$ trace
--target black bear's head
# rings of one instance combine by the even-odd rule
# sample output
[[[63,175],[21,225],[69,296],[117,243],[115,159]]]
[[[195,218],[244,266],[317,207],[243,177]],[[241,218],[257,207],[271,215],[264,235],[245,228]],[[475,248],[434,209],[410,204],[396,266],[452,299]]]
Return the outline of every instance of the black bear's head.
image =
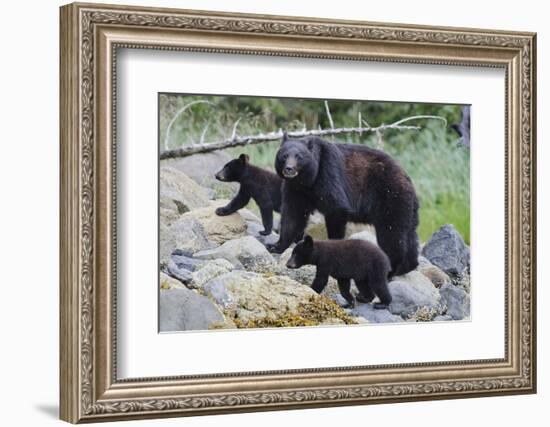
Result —
[[[314,244],[312,237],[308,235],[306,235],[303,240],[298,243],[293,250],[292,254],[285,267],[292,269],[296,269],[308,264],[312,264],[312,259]]]
[[[276,155],[275,166],[278,175],[284,179],[296,181],[303,185],[312,185],[316,178],[318,173],[321,144],[323,142],[315,138],[299,139],[301,140],[290,139],[284,134],[282,143]]]
[[[220,171],[215,174],[215,178],[220,181],[227,182],[236,182],[240,181],[247,166],[249,159],[248,155],[244,154],[240,154],[239,158],[229,161]]]

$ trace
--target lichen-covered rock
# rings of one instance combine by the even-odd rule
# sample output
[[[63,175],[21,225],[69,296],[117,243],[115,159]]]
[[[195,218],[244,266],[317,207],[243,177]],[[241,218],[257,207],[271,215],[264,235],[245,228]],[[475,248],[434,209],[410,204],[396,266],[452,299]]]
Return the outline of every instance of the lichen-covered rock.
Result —
[[[439,289],[443,284],[452,282],[451,281],[450,277],[438,267],[432,264],[426,257],[420,256],[419,259],[419,264],[416,270],[425,276]]]
[[[237,239],[228,241],[218,247],[208,250],[201,251],[193,255],[198,259],[211,259],[222,258],[230,262],[237,268],[246,268],[255,271],[270,271],[274,264],[274,260],[272,256],[262,244],[252,236],[247,236]]]
[[[217,244],[222,244],[228,241],[244,236],[246,233],[247,225],[241,215],[237,212],[231,215],[223,216],[218,216],[215,212],[216,208],[224,203],[213,202],[210,206],[194,210],[184,214],[181,218],[189,218],[194,220],[201,224],[206,234],[208,240]]]
[[[441,302],[447,306],[447,310],[446,314],[452,317],[453,320],[461,320],[470,315],[470,296],[462,289],[451,284],[445,284],[440,288]]]
[[[159,299],[160,329],[161,332],[197,330],[208,330],[212,325],[225,323],[225,318],[219,309],[206,297],[186,288],[181,289],[161,290]]]
[[[195,271],[195,270],[206,263],[206,261],[193,258],[188,255],[193,255],[187,253],[179,249],[174,250],[171,255],[171,260],[175,263],[178,268],[182,268],[187,270],[191,272]]]
[[[430,262],[438,267],[446,273],[452,276],[456,276],[462,273],[470,264],[470,252],[469,248],[453,225],[448,224],[443,226],[433,234],[429,241],[424,246],[422,250],[422,255],[426,257]]]
[[[357,323],[347,315],[347,313],[327,298],[317,295],[314,291],[285,276],[276,276],[235,270],[235,271],[219,276],[204,285],[203,292],[215,301],[219,306],[223,308],[227,318],[233,320],[237,327],[307,326],[326,324],[327,320],[336,318],[347,324]]]
[[[399,316],[392,314],[389,310],[385,309],[382,310],[373,308],[372,304],[357,304],[355,308],[350,311],[350,315],[355,316],[359,316],[364,318],[372,323],[391,323],[404,322],[404,319]]]
[[[168,263],[171,255],[174,251],[178,249],[186,253],[192,254],[196,252],[216,246],[208,240],[206,232],[200,222],[194,218],[182,216],[169,226],[160,222],[160,229],[159,243],[160,253],[160,259],[161,263]]]
[[[186,287],[178,280],[162,272],[160,272],[159,286],[161,290],[180,289]]]
[[[405,275],[396,277],[388,284],[389,290],[392,296],[392,302],[389,307],[390,312],[405,318],[409,317],[421,307],[439,308],[440,302],[440,295],[438,290],[428,278],[416,271],[412,271]]]
[[[193,209],[209,206],[209,202],[206,191],[184,173],[175,169],[164,166],[160,168],[159,196],[160,208],[182,214]]]
[[[192,273],[192,277],[190,281],[190,287],[197,288],[201,288],[209,281],[216,277],[229,272],[233,270],[234,266],[228,261],[224,259],[216,259],[197,267],[195,272]]]

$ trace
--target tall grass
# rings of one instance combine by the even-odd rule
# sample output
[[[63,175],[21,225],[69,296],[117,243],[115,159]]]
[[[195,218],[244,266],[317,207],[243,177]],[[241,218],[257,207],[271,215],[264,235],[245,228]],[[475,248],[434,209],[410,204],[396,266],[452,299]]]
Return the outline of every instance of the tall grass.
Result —
[[[406,171],[413,181],[420,201],[420,223],[418,231],[421,241],[426,241],[442,225],[449,223],[454,225],[468,244],[470,240],[470,149],[456,144],[458,136],[440,121],[421,121],[422,130],[388,131],[384,134],[384,148]],[[275,130],[282,127],[288,130],[301,129],[305,122],[308,127],[327,126],[321,101],[285,100],[281,102],[270,102],[261,98],[160,95],[160,143],[164,142],[167,125],[176,112],[184,105],[196,99],[207,99],[216,103],[216,107],[204,104],[198,104],[178,118],[172,127],[168,148],[174,148],[181,145],[199,142],[206,126],[207,130],[204,138],[207,142],[229,138],[236,120],[240,118],[237,130],[240,135],[248,135]],[[451,121],[460,118],[460,106],[392,103],[362,103],[355,101],[338,101],[339,116],[335,117],[335,126],[356,124],[358,109],[370,111],[369,123],[374,126],[411,115],[425,113],[441,115]],[[276,141],[250,146],[233,148],[226,150],[233,158],[245,152],[255,165],[273,170],[275,154],[280,144]],[[345,135],[336,141],[361,144],[376,147],[376,138],[372,135]]]

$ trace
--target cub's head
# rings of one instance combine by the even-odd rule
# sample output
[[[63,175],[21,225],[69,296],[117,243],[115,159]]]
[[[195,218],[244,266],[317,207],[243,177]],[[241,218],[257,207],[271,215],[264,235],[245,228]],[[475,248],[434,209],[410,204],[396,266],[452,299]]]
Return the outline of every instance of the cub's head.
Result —
[[[215,174],[215,178],[220,181],[227,182],[238,182],[241,178],[249,161],[249,157],[245,154],[240,154],[239,158],[229,161],[220,171]]]
[[[300,268],[304,265],[311,264],[314,244],[312,237],[308,235],[306,235],[303,240],[298,243],[294,248],[291,256],[286,265],[287,268],[294,269]]]
[[[295,180],[303,184],[309,184],[313,183],[317,175],[319,164],[320,145],[319,140],[312,138],[296,140],[288,139],[286,132],[283,136],[283,141],[277,153],[275,161],[275,169],[280,177],[287,180]]]

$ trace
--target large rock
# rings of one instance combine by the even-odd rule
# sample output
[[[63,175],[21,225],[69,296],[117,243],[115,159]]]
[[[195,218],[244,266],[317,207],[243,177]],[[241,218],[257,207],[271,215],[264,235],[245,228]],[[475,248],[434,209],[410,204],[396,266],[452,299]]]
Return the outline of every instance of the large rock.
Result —
[[[221,258],[227,260],[237,268],[245,268],[257,271],[269,271],[273,267],[274,261],[273,257],[261,243],[252,236],[247,236],[237,239],[228,241],[218,247],[211,249],[198,252],[193,255],[198,259],[212,259]]]
[[[168,262],[165,268],[166,272],[172,277],[178,280],[184,284],[188,284],[192,279],[192,272],[189,270],[181,266],[181,264],[176,264],[172,257]]]
[[[178,280],[162,272],[160,272],[159,286],[161,290],[180,289],[186,287]]]
[[[202,265],[197,268],[195,272],[192,273],[192,279],[190,282],[190,286],[192,287],[201,289],[205,284],[216,277],[229,272],[233,270],[234,266],[228,261],[224,259],[214,259],[216,260],[209,261]]]
[[[206,231],[200,222],[196,218],[183,216],[169,226],[161,222],[159,233],[160,262],[167,264],[174,250],[179,250],[191,255],[196,252],[214,247],[216,245],[208,240]]]
[[[446,273],[452,276],[459,276],[470,264],[470,252],[469,248],[464,242],[462,238],[453,225],[449,224],[443,226],[433,234],[429,241],[425,245],[422,250],[422,255],[426,257],[430,262],[438,267]]]
[[[237,319],[244,323],[255,321],[267,318],[276,319],[295,312],[300,305],[308,302],[316,293],[308,287],[300,284],[287,277],[281,276],[271,276],[255,273],[235,270],[215,278],[203,286],[203,291],[225,309],[225,313],[230,313],[229,318]]]
[[[159,311],[160,317],[160,332],[196,330],[206,330],[216,326],[216,325],[225,323],[225,318],[219,309],[206,297],[186,288],[178,289],[164,290],[160,291]]]
[[[446,283],[450,283],[451,281],[450,277],[438,267],[432,264],[426,257],[420,256],[419,259],[419,264],[416,270],[425,276],[438,288],[442,286]]]
[[[389,290],[392,296],[392,302],[389,309],[393,314],[399,315],[405,318],[410,316],[422,307],[431,308],[439,308],[440,304],[440,295],[438,289],[434,286],[432,282],[420,273],[416,271],[412,271],[402,276],[398,276],[388,284]]]
[[[185,174],[175,169],[168,167],[160,167],[159,199],[161,212],[164,209],[178,214],[182,214],[193,209],[209,206],[209,202],[207,194],[203,188]]]
[[[466,317],[470,316],[470,296],[462,289],[451,284],[445,284],[440,288],[441,300],[442,303],[447,306],[447,315],[451,317],[454,320],[460,320]]]
[[[230,155],[223,151],[215,151],[215,152],[196,154],[192,156],[183,158],[162,160],[161,164],[177,170],[184,173],[201,186],[213,190],[213,194],[214,198],[229,198],[233,196],[239,187],[238,183],[229,183],[217,181],[215,175],[224,165],[232,159]]]
[[[220,216],[215,213],[216,208],[225,203],[212,203],[210,206],[194,210],[184,214],[181,218],[190,218],[200,223],[204,230],[208,240],[217,244],[221,244],[227,241],[239,238],[246,234],[247,226],[241,215],[237,212],[233,214],[225,216]]]
[[[375,323],[391,323],[404,322],[404,319],[399,316],[393,314],[387,309],[382,310],[373,308],[372,304],[358,304],[355,308],[351,310],[350,315],[355,316],[359,316],[364,318],[370,322]]]

